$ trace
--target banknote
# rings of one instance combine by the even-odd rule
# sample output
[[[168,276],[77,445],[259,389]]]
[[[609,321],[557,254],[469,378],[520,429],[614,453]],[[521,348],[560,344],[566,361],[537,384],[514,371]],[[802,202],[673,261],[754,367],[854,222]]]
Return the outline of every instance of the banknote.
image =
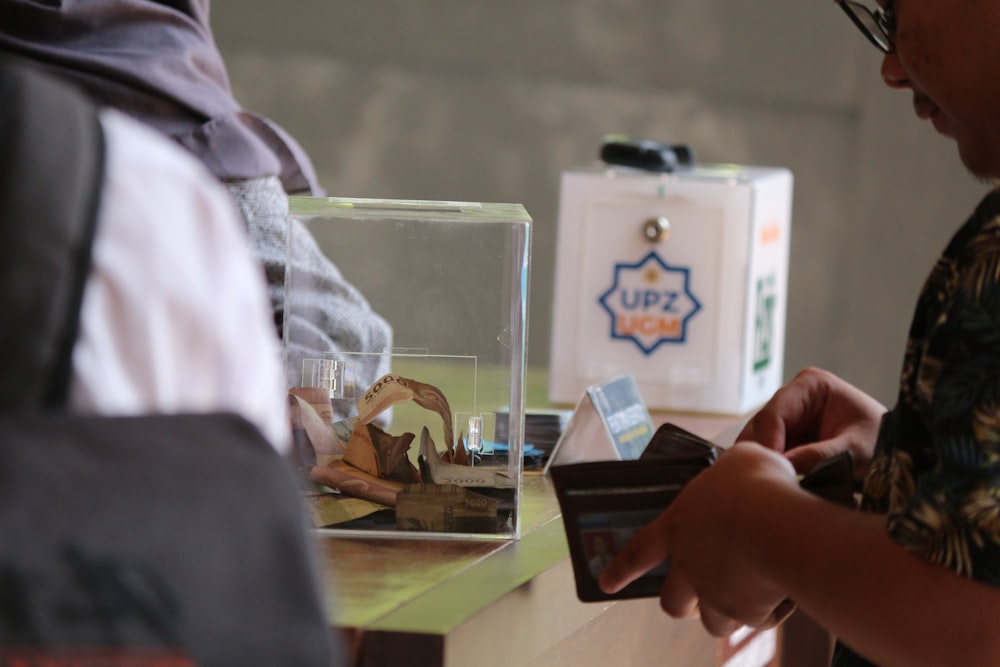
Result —
[[[497,501],[460,486],[449,484],[412,484],[404,487],[398,495],[396,510],[396,526],[401,530],[434,531],[464,533],[497,533]]]

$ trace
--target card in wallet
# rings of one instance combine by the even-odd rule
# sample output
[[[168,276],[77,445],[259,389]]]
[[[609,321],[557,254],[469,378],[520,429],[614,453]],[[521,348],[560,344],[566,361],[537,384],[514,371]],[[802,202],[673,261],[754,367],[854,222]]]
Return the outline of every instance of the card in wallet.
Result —
[[[597,577],[603,568],[634,534],[662,512],[689,480],[712,465],[723,449],[669,422],[659,428],[638,460],[589,462],[551,467],[550,471],[562,514],[573,568],[578,598],[585,602],[659,596],[668,565],[662,564],[634,581],[616,594],[606,594],[597,586]],[[822,463],[799,481],[802,487],[824,498],[853,507],[852,465],[849,453],[845,452]]]

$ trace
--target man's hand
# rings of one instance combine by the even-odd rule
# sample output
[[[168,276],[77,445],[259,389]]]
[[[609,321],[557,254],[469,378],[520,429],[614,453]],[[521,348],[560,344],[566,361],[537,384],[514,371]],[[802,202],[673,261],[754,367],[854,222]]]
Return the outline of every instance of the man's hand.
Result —
[[[778,452],[783,452],[798,472],[807,473],[820,462],[846,449],[852,452],[856,478],[862,477],[870,461],[885,407],[873,398],[831,373],[815,368],[806,368],[798,373],[792,381],[777,391],[771,399],[744,427],[737,439],[754,441]]]
[[[774,519],[772,508],[779,507],[795,494],[801,494],[793,467],[782,456],[755,444],[745,442],[734,445],[709,469],[695,477],[659,517],[636,534],[601,574],[599,584],[605,592],[616,592],[663,561],[669,561],[669,568],[661,593],[661,605],[666,613],[676,618],[700,615],[707,630],[717,636],[727,635],[743,624],[766,628],[782,620],[792,609],[785,592],[770,580],[763,556],[770,546],[760,543],[765,533],[758,528]]]

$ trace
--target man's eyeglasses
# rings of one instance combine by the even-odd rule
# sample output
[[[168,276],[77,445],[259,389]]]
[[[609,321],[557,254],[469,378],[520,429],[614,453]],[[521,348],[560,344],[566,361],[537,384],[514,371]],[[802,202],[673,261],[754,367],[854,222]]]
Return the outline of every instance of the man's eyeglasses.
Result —
[[[873,45],[886,54],[891,53],[893,49],[891,36],[894,31],[894,19],[892,12],[879,8],[873,10],[859,3],[848,0],[836,0],[838,4]]]

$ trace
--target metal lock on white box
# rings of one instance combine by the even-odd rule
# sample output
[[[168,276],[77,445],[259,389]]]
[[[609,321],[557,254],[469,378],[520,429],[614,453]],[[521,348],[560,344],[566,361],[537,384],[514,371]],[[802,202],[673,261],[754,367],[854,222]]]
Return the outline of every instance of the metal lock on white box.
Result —
[[[620,167],[579,168],[562,173],[549,379],[549,400],[558,403],[574,403],[587,387],[626,373],[633,375],[648,406],[653,409],[741,415],[765,402],[782,383],[793,179],[789,169],[727,165],[694,165],[663,173]]]

